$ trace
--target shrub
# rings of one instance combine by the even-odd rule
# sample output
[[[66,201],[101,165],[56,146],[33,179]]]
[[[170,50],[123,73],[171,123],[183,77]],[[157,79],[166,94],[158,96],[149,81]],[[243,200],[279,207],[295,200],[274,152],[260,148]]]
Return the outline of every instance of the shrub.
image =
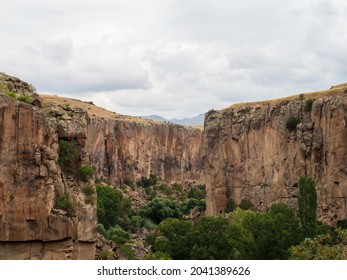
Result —
[[[293,116],[292,116],[290,117],[289,117],[287,121],[286,126],[289,131],[294,131],[299,123],[300,123],[300,121],[297,117]]]
[[[15,93],[11,91],[10,91],[6,93],[6,95],[14,99],[17,99],[17,97],[16,93]]]
[[[137,186],[141,186],[145,188],[147,188],[151,186],[155,186],[157,183],[157,177],[156,175],[151,173],[149,178],[148,178],[144,176],[142,176],[140,181],[137,182]]]
[[[192,186],[189,190],[188,194],[188,198],[194,198],[199,200],[204,199],[206,198],[206,194],[205,185],[198,185],[196,186]]]
[[[331,238],[328,233],[323,235],[319,235],[313,238],[306,238],[299,244],[301,245],[294,246],[290,248],[290,259],[293,260],[343,260],[347,259],[347,251],[343,242],[333,245],[330,244],[330,240]],[[340,239],[346,238],[347,230],[336,229],[337,233]]]
[[[152,191],[150,187],[146,187],[148,188],[145,188],[145,192],[149,197],[152,193]]]
[[[311,111],[313,105],[313,101],[312,99],[309,99],[305,100],[305,109],[307,112]]]
[[[115,253],[111,250],[104,250],[100,253],[99,258],[102,260],[113,260],[115,255]]]
[[[116,225],[116,226],[109,228],[106,232],[106,236],[105,234],[106,239],[114,241],[117,245],[123,244],[129,242],[130,242],[130,234],[126,231],[122,229],[119,225]]]
[[[70,141],[61,139],[59,142],[59,158],[58,162],[63,169],[67,168],[67,164],[68,165],[74,162],[79,158],[79,154],[77,142],[76,140],[72,140]]]
[[[124,180],[124,184],[128,186],[133,190],[134,190],[134,182],[130,179],[129,178],[125,178]]]
[[[172,189],[178,193],[178,194],[182,194],[183,192],[183,186],[180,184],[175,183],[173,184],[172,185]]]
[[[190,198],[187,202],[183,203],[182,202],[181,209],[182,213],[186,215],[189,215],[190,212],[194,207],[199,206],[199,202],[198,200],[194,198]]]
[[[73,203],[69,195],[67,194],[62,194],[64,195],[59,195],[57,198],[56,204],[56,208],[61,209],[67,212],[67,216],[71,217],[72,216],[75,214],[75,210],[73,204]]]
[[[29,84],[29,91],[32,93],[37,93],[37,90],[35,86],[31,84]]]
[[[94,172],[92,167],[89,165],[84,165],[79,168],[78,172],[80,179],[86,182],[91,178]]]
[[[135,253],[134,251],[129,245],[125,244],[121,244],[119,247],[120,251],[126,256],[128,260],[132,260],[136,259]]]
[[[199,201],[199,206],[201,211],[205,211],[206,209],[206,199],[202,199],[200,200]]]
[[[213,109],[210,109],[206,114],[207,117],[217,111]]]
[[[173,194],[173,190],[165,184],[161,184],[159,187],[159,189],[160,191],[168,196],[172,195]]]
[[[100,178],[96,178],[98,179],[95,179],[95,183],[98,184],[102,183],[102,180]]]
[[[9,81],[7,83],[7,87],[9,91],[13,91],[15,86],[13,82]]]
[[[95,192],[95,190],[93,186],[89,184],[87,184],[83,187],[82,192],[87,196],[92,196]]]
[[[253,206],[251,201],[246,199],[242,199],[239,205],[240,208],[244,210],[252,209],[252,205]]]
[[[106,230],[102,224],[98,224],[97,227],[97,232],[102,235],[105,236],[106,236]]]
[[[29,96],[25,95],[21,95],[17,97],[17,100],[21,102],[26,102],[24,103],[31,104],[32,102],[32,98]]]
[[[179,206],[177,202],[167,199],[158,198],[154,198],[153,200],[149,202],[146,206],[141,209],[140,208],[139,214],[143,217],[151,219],[154,223],[158,224],[162,221],[167,218],[179,218],[182,216],[182,212],[180,211]]]

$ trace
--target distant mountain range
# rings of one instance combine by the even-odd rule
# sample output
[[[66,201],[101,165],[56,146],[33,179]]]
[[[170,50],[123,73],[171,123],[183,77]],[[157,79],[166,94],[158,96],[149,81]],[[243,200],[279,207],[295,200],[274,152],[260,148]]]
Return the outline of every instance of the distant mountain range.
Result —
[[[189,126],[194,126],[203,125],[204,123],[204,114],[200,114],[196,116],[191,118],[177,119],[176,118],[172,119],[166,119],[158,115],[156,115],[142,116],[142,118],[151,120],[155,120],[165,122],[171,122],[182,125]]]

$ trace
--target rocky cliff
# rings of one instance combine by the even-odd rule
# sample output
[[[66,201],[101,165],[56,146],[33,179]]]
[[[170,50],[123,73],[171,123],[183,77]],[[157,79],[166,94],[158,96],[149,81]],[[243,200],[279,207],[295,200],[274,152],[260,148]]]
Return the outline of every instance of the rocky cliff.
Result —
[[[77,139],[82,147],[82,162],[88,162],[93,166],[95,178],[109,182],[116,186],[120,186],[125,179],[136,181],[143,176],[148,176],[152,173],[157,175],[159,179],[171,183],[198,183],[203,182],[202,173],[201,149],[202,139],[202,134],[200,130],[175,124],[145,120],[137,117],[124,116],[105,110],[87,102],[82,102],[77,100],[65,99],[54,96],[42,95],[47,105],[46,113],[57,125],[59,139]]]
[[[153,172],[164,181],[185,183],[202,181],[200,153],[202,137],[201,131],[177,125],[158,123],[131,117],[122,116],[105,110],[87,102],[50,96],[40,96],[35,93],[33,87],[17,78],[0,73],[0,259],[94,259],[97,223],[95,194],[87,199],[82,189],[87,184],[93,186],[96,179],[120,186],[125,179],[134,181]],[[62,163],[59,154],[61,141],[77,144],[78,158],[68,164]],[[92,167],[94,171],[92,178],[81,179],[76,170],[87,165]]]
[[[298,181],[300,176],[312,176],[316,183],[318,198],[318,219],[335,226],[337,221],[347,218],[347,183],[347,85],[344,84],[323,92],[293,96],[289,98],[256,103],[239,104],[220,111],[211,111],[206,114],[205,125],[205,136],[203,156],[205,164],[207,196],[207,213],[211,215],[224,213],[229,197],[238,203],[243,199],[249,199],[257,210],[267,210],[272,203],[283,202],[297,209]]]

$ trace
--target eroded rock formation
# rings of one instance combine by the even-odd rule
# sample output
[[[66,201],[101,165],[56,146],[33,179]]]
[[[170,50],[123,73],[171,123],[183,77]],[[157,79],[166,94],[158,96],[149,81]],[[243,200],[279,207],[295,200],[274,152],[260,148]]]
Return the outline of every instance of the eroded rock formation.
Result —
[[[0,96],[0,233],[0,259],[89,259],[94,257],[96,226],[96,210],[94,205],[85,205],[78,182],[70,182],[69,187],[64,181],[58,162],[58,136],[56,127],[47,121],[46,116],[40,108],[15,100],[10,96]],[[70,216],[64,211],[55,207],[58,197],[67,193],[76,205],[74,214]]]
[[[102,109],[86,102],[49,96],[40,97],[32,91],[32,87],[17,78],[1,74],[0,79],[0,253],[0,259],[94,259],[95,253],[97,219],[96,214],[96,195],[87,201],[82,189],[86,183],[94,184],[96,178],[120,187],[126,179],[135,181],[152,173],[156,174],[162,181],[183,183],[194,182],[202,182],[200,153],[202,133],[198,130],[177,125],[158,123],[119,115]],[[59,140],[77,142],[79,158],[68,167],[59,165]],[[82,165],[91,165],[95,172],[89,182],[82,181],[75,171]],[[59,198],[66,196],[71,199],[73,211],[67,211],[58,206]]]
[[[319,219],[329,224],[335,225],[338,220],[346,219],[347,187],[347,99],[346,86],[342,85],[325,92],[296,96],[284,99],[265,102],[236,105],[221,111],[210,112],[206,115],[205,124],[205,138],[203,155],[205,160],[207,196],[207,214],[214,215],[223,213],[226,207],[228,198],[232,198],[236,203],[240,203],[241,199],[249,199],[257,210],[267,210],[271,204],[278,202],[284,202],[297,209],[298,181],[300,176],[312,176],[316,183],[318,198],[318,215]],[[299,122],[297,126],[291,129],[286,126],[290,117],[296,118]]]
[[[171,183],[175,182],[184,184],[191,182],[199,183],[203,181],[201,174],[202,166],[201,155],[202,134],[200,130],[175,124],[150,121],[134,117],[123,116],[104,110],[98,112],[99,108],[87,102],[63,99],[51,96],[42,96],[50,105],[46,110],[47,117],[57,124],[59,137],[63,139],[77,139],[82,147],[82,162],[89,162],[94,170],[95,178],[109,182],[116,186],[120,186],[126,178],[135,182],[143,176],[148,176],[152,173],[157,175],[161,180]]]

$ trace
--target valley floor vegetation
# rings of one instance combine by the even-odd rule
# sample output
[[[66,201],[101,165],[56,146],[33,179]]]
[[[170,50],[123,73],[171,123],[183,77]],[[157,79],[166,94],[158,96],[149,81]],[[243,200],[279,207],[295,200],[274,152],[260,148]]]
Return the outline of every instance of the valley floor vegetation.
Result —
[[[347,237],[346,222],[342,222],[338,228],[334,228],[316,221],[316,192],[313,180],[309,177],[301,177],[299,183],[299,209],[298,213],[284,204],[273,204],[267,212],[258,212],[253,210],[250,201],[244,200],[237,206],[230,198],[224,217],[207,217],[203,215],[194,220],[190,215],[192,211],[203,213],[205,209],[205,193],[204,186],[191,186],[184,190],[182,186],[177,184],[170,186],[159,184],[155,174],[148,178],[144,177],[134,186],[133,182],[127,179],[121,190],[105,185],[97,185],[97,211],[99,223],[99,231],[106,239],[114,241],[124,254],[130,259],[137,259],[135,247],[141,243],[146,249],[146,259],[175,259],[179,260],[200,259],[223,260],[244,259],[266,260],[283,259],[347,259]],[[128,189],[144,188],[148,201],[136,211],[126,196]],[[101,252],[100,259],[113,258],[114,252]]]

